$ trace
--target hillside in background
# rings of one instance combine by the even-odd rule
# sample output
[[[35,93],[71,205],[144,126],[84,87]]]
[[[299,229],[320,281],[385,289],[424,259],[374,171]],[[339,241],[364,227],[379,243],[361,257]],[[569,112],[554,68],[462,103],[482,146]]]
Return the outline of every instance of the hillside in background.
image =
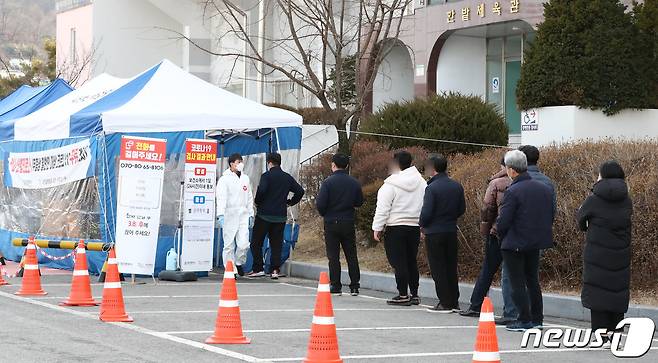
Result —
[[[41,58],[45,58],[45,53],[43,49],[44,38],[49,37],[54,38],[55,34],[56,19],[55,12],[55,0],[0,0],[0,57],[5,59],[14,58],[30,59],[35,56]]]

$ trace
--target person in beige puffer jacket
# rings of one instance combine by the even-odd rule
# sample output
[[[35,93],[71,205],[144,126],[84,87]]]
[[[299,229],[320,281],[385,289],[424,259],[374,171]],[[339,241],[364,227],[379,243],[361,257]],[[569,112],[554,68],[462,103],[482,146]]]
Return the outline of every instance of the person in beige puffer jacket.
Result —
[[[421,304],[418,297],[419,275],[417,261],[418,248],[420,241],[420,234],[419,219],[427,183],[417,169],[412,165],[413,157],[406,151],[401,151],[396,153],[389,167],[391,174],[386,180],[378,192],[376,210],[372,226],[375,240],[379,241],[386,227],[384,245],[388,261],[395,272],[396,282],[399,294],[386,302],[390,305],[401,305],[406,306]]]

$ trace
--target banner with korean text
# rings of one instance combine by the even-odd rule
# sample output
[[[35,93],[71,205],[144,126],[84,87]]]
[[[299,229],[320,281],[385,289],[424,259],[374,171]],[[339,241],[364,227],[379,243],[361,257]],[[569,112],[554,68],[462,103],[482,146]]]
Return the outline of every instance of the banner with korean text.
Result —
[[[4,182],[6,186],[27,189],[37,189],[54,187],[90,177],[95,174],[95,157],[89,138],[85,140],[61,147],[41,151],[29,152],[11,152],[7,154],[5,162],[5,174]]]
[[[117,261],[120,273],[152,275],[154,271],[157,245],[159,230],[162,193],[166,155],[166,140],[139,137],[123,136],[121,142],[121,151],[118,174],[116,237],[116,247]]]
[[[183,228],[182,239],[181,266],[182,271],[208,271],[212,269],[213,244],[215,213],[215,201],[217,146],[217,140],[206,140],[186,139],[184,194]]]

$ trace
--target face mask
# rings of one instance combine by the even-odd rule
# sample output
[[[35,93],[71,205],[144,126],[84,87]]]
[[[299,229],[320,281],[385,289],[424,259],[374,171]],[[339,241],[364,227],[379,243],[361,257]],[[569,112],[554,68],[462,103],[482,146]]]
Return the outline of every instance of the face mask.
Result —
[[[236,166],[236,170],[240,172],[242,172],[244,168],[244,164],[242,163],[238,163]]]

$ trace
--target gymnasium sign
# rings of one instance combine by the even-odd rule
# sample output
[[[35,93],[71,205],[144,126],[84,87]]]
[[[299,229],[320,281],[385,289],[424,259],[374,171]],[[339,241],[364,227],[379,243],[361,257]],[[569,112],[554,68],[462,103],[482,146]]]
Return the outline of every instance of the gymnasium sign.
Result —
[[[513,14],[520,12],[520,0],[508,0],[506,1],[496,1],[491,4],[481,3],[471,10],[470,6],[461,7],[460,9],[452,9],[447,12],[447,23],[455,23],[458,18],[460,18],[462,22],[468,22],[473,18],[477,17],[481,18],[485,18],[488,16],[500,16],[505,12]]]

